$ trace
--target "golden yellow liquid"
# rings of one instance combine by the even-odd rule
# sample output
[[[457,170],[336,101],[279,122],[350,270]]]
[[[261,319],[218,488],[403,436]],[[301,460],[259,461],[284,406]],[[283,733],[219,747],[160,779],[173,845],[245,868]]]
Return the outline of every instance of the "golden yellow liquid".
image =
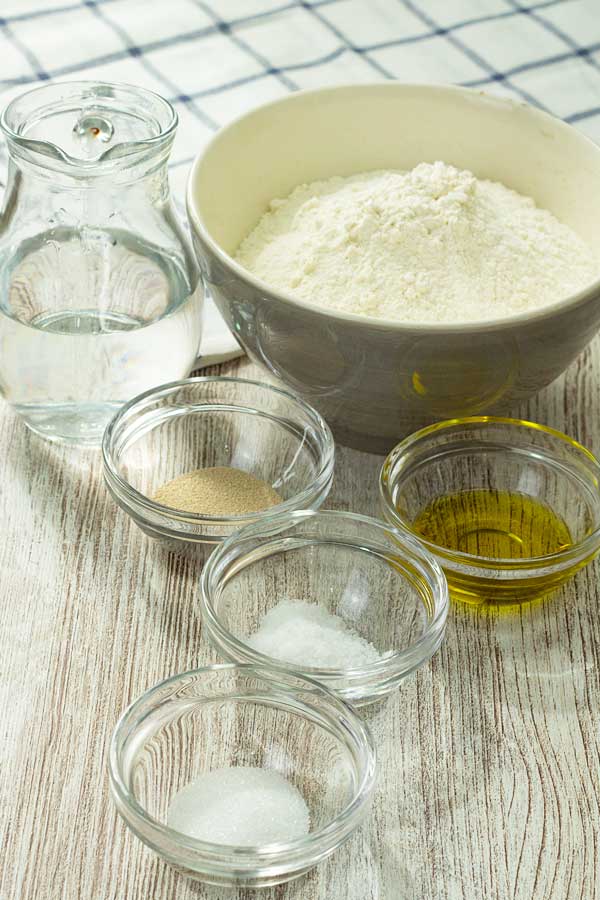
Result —
[[[572,537],[566,523],[546,505],[529,496],[517,493],[480,489],[447,494],[436,498],[422,510],[412,525],[413,530],[427,540],[450,551],[458,551],[475,556],[501,560],[520,560],[550,555],[566,549],[572,545]],[[451,592],[455,596],[473,602],[489,601],[507,603],[518,603],[541,596],[553,589],[575,570],[576,566],[560,573],[545,574],[529,579],[503,579],[501,574],[494,578],[488,575],[474,576],[454,573],[451,568],[445,568]]]

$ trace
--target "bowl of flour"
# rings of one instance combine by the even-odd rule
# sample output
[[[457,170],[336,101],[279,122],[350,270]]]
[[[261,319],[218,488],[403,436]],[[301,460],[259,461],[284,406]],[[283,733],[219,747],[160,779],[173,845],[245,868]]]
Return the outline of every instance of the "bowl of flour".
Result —
[[[248,353],[321,410],[340,442],[381,453],[411,429],[440,418],[509,410],[558,376],[600,327],[600,149],[577,131],[532,107],[461,88],[390,84],[305,91],[253,110],[220,132],[194,164],[188,188],[188,212],[203,273],[218,306]]]

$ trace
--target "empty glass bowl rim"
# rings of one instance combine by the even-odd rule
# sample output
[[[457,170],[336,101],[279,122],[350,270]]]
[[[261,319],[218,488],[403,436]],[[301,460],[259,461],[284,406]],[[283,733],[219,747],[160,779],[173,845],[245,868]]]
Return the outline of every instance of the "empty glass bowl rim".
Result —
[[[230,376],[198,376],[166,383],[150,389],[134,397],[120,408],[106,427],[103,438],[102,449],[105,472],[117,485],[125,496],[133,500],[146,509],[175,521],[184,521],[197,524],[204,523],[215,525],[243,524],[272,517],[280,512],[295,510],[298,505],[309,501],[318,495],[332,478],[335,455],[334,439],[330,429],[323,417],[300,397],[289,391],[261,381]],[[115,442],[119,427],[124,427],[129,416],[153,402],[188,386],[210,383],[225,383],[256,387],[282,397],[301,408],[312,421],[319,438],[319,469],[309,485],[300,492],[274,506],[253,512],[226,516],[216,516],[185,511],[160,504],[138,490],[120,474],[115,456]],[[207,403],[207,407],[220,405]]]
[[[472,425],[500,425],[542,432],[580,453],[590,467],[596,470],[593,477],[600,492],[600,462],[590,450],[576,440],[562,432],[549,426],[523,419],[498,416],[472,416],[448,419],[425,427],[411,434],[396,445],[387,456],[380,471],[379,482],[380,496],[386,518],[398,529],[414,537],[431,552],[449,562],[458,562],[480,568],[503,569],[520,572],[530,569],[537,569],[577,558],[586,558],[588,554],[595,554],[600,546],[600,524],[589,534],[580,541],[563,550],[548,555],[519,559],[486,557],[449,549],[427,540],[411,529],[398,513],[393,500],[389,474],[398,460],[408,456],[413,449],[422,439],[438,434],[448,433],[451,429]],[[513,449],[507,444],[507,449]]]
[[[361,514],[344,511],[319,509],[315,510],[298,510],[272,517],[267,523],[255,522],[234,533],[215,548],[204,568],[201,578],[201,614],[210,630],[210,635],[219,650],[233,648],[252,664],[268,667],[284,673],[313,679],[358,678],[378,675],[385,676],[404,669],[407,662],[412,661],[422,648],[428,649],[431,642],[444,629],[449,609],[449,593],[446,578],[436,558],[422,546],[412,533],[401,531],[383,521]],[[261,653],[233,635],[221,622],[211,600],[219,586],[213,583],[217,576],[216,569],[221,560],[234,546],[248,538],[261,536],[263,529],[268,528],[265,544],[269,544],[272,538],[299,523],[316,518],[328,519],[332,522],[349,521],[376,527],[399,542],[401,550],[406,551],[409,558],[416,558],[428,573],[426,577],[419,571],[419,579],[426,584],[433,602],[434,614],[416,640],[402,650],[394,651],[367,665],[339,669],[318,667],[287,662]],[[358,538],[351,546],[362,547]]]
[[[289,683],[285,685],[286,674],[272,671],[270,667],[226,662],[207,665],[171,676],[151,687],[131,703],[120,716],[110,741],[108,764],[111,787],[120,802],[125,808],[151,827],[156,837],[162,837],[188,851],[194,851],[216,864],[249,865],[268,860],[271,864],[284,861],[286,856],[292,856],[291,862],[313,850],[319,850],[324,843],[328,846],[352,831],[360,822],[362,812],[374,789],[376,776],[376,752],[373,738],[367,725],[350,706],[312,678],[299,674],[288,675]],[[253,676],[292,696],[303,688],[292,682],[301,682],[310,693],[318,695],[329,707],[338,728],[346,737],[350,734],[354,745],[359,754],[361,770],[351,801],[326,825],[299,838],[251,847],[216,843],[198,839],[171,828],[153,817],[134,797],[123,777],[121,763],[123,752],[131,735],[140,724],[135,714],[155,695],[162,695],[164,689],[182,680],[219,671],[239,672]],[[298,709],[309,709],[308,704],[297,700]],[[344,719],[343,725],[338,721]]]

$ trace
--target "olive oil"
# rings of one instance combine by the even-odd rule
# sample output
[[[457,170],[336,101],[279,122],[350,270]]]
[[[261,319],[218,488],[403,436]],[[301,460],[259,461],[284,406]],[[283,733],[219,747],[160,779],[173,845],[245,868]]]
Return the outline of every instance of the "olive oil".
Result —
[[[547,506],[529,496],[523,494],[485,490],[471,490],[436,497],[420,514],[413,524],[414,530],[428,540],[449,549],[494,559],[520,559],[544,556],[564,550],[571,545],[571,535],[565,522]]]
[[[462,599],[472,602],[490,601],[505,603],[522,602],[548,593],[572,573],[574,569],[558,573],[545,569],[537,576],[529,572],[527,577],[519,578],[519,561],[550,555],[568,549],[572,544],[572,536],[564,520],[547,506],[531,496],[518,493],[479,489],[453,493],[437,497],[422,510],[412,524],[413,530],[428,541],[446,549],[449,559],[455,564],[445,568],[451,592]],[[499,563],[505,574],[494,577],[494,565],[481,560],[481,575],[460,566],[460,557],[452,558],[452,551],[504,562]],[[514,578],[505,579],[511,569],[510,560],[515,560]]]

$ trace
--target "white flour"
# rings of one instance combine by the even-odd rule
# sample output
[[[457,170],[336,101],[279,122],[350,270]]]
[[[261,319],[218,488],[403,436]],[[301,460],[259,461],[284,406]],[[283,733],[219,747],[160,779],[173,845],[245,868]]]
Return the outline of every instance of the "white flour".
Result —
[[[409,322],[463,322],[504,316],[552,303],[584,287],[598,276],[600,267],[588,246],[568,227],[560,223],[550,212],[536,208],[534,201],[497,183],[477,180],[473,174],[439,162],[420,164],[410,172],[376,171],[298,186],[287,199],[272,200],[269,210],[242,243],[236,257],[239,263],[271,286],[322,307]]]

